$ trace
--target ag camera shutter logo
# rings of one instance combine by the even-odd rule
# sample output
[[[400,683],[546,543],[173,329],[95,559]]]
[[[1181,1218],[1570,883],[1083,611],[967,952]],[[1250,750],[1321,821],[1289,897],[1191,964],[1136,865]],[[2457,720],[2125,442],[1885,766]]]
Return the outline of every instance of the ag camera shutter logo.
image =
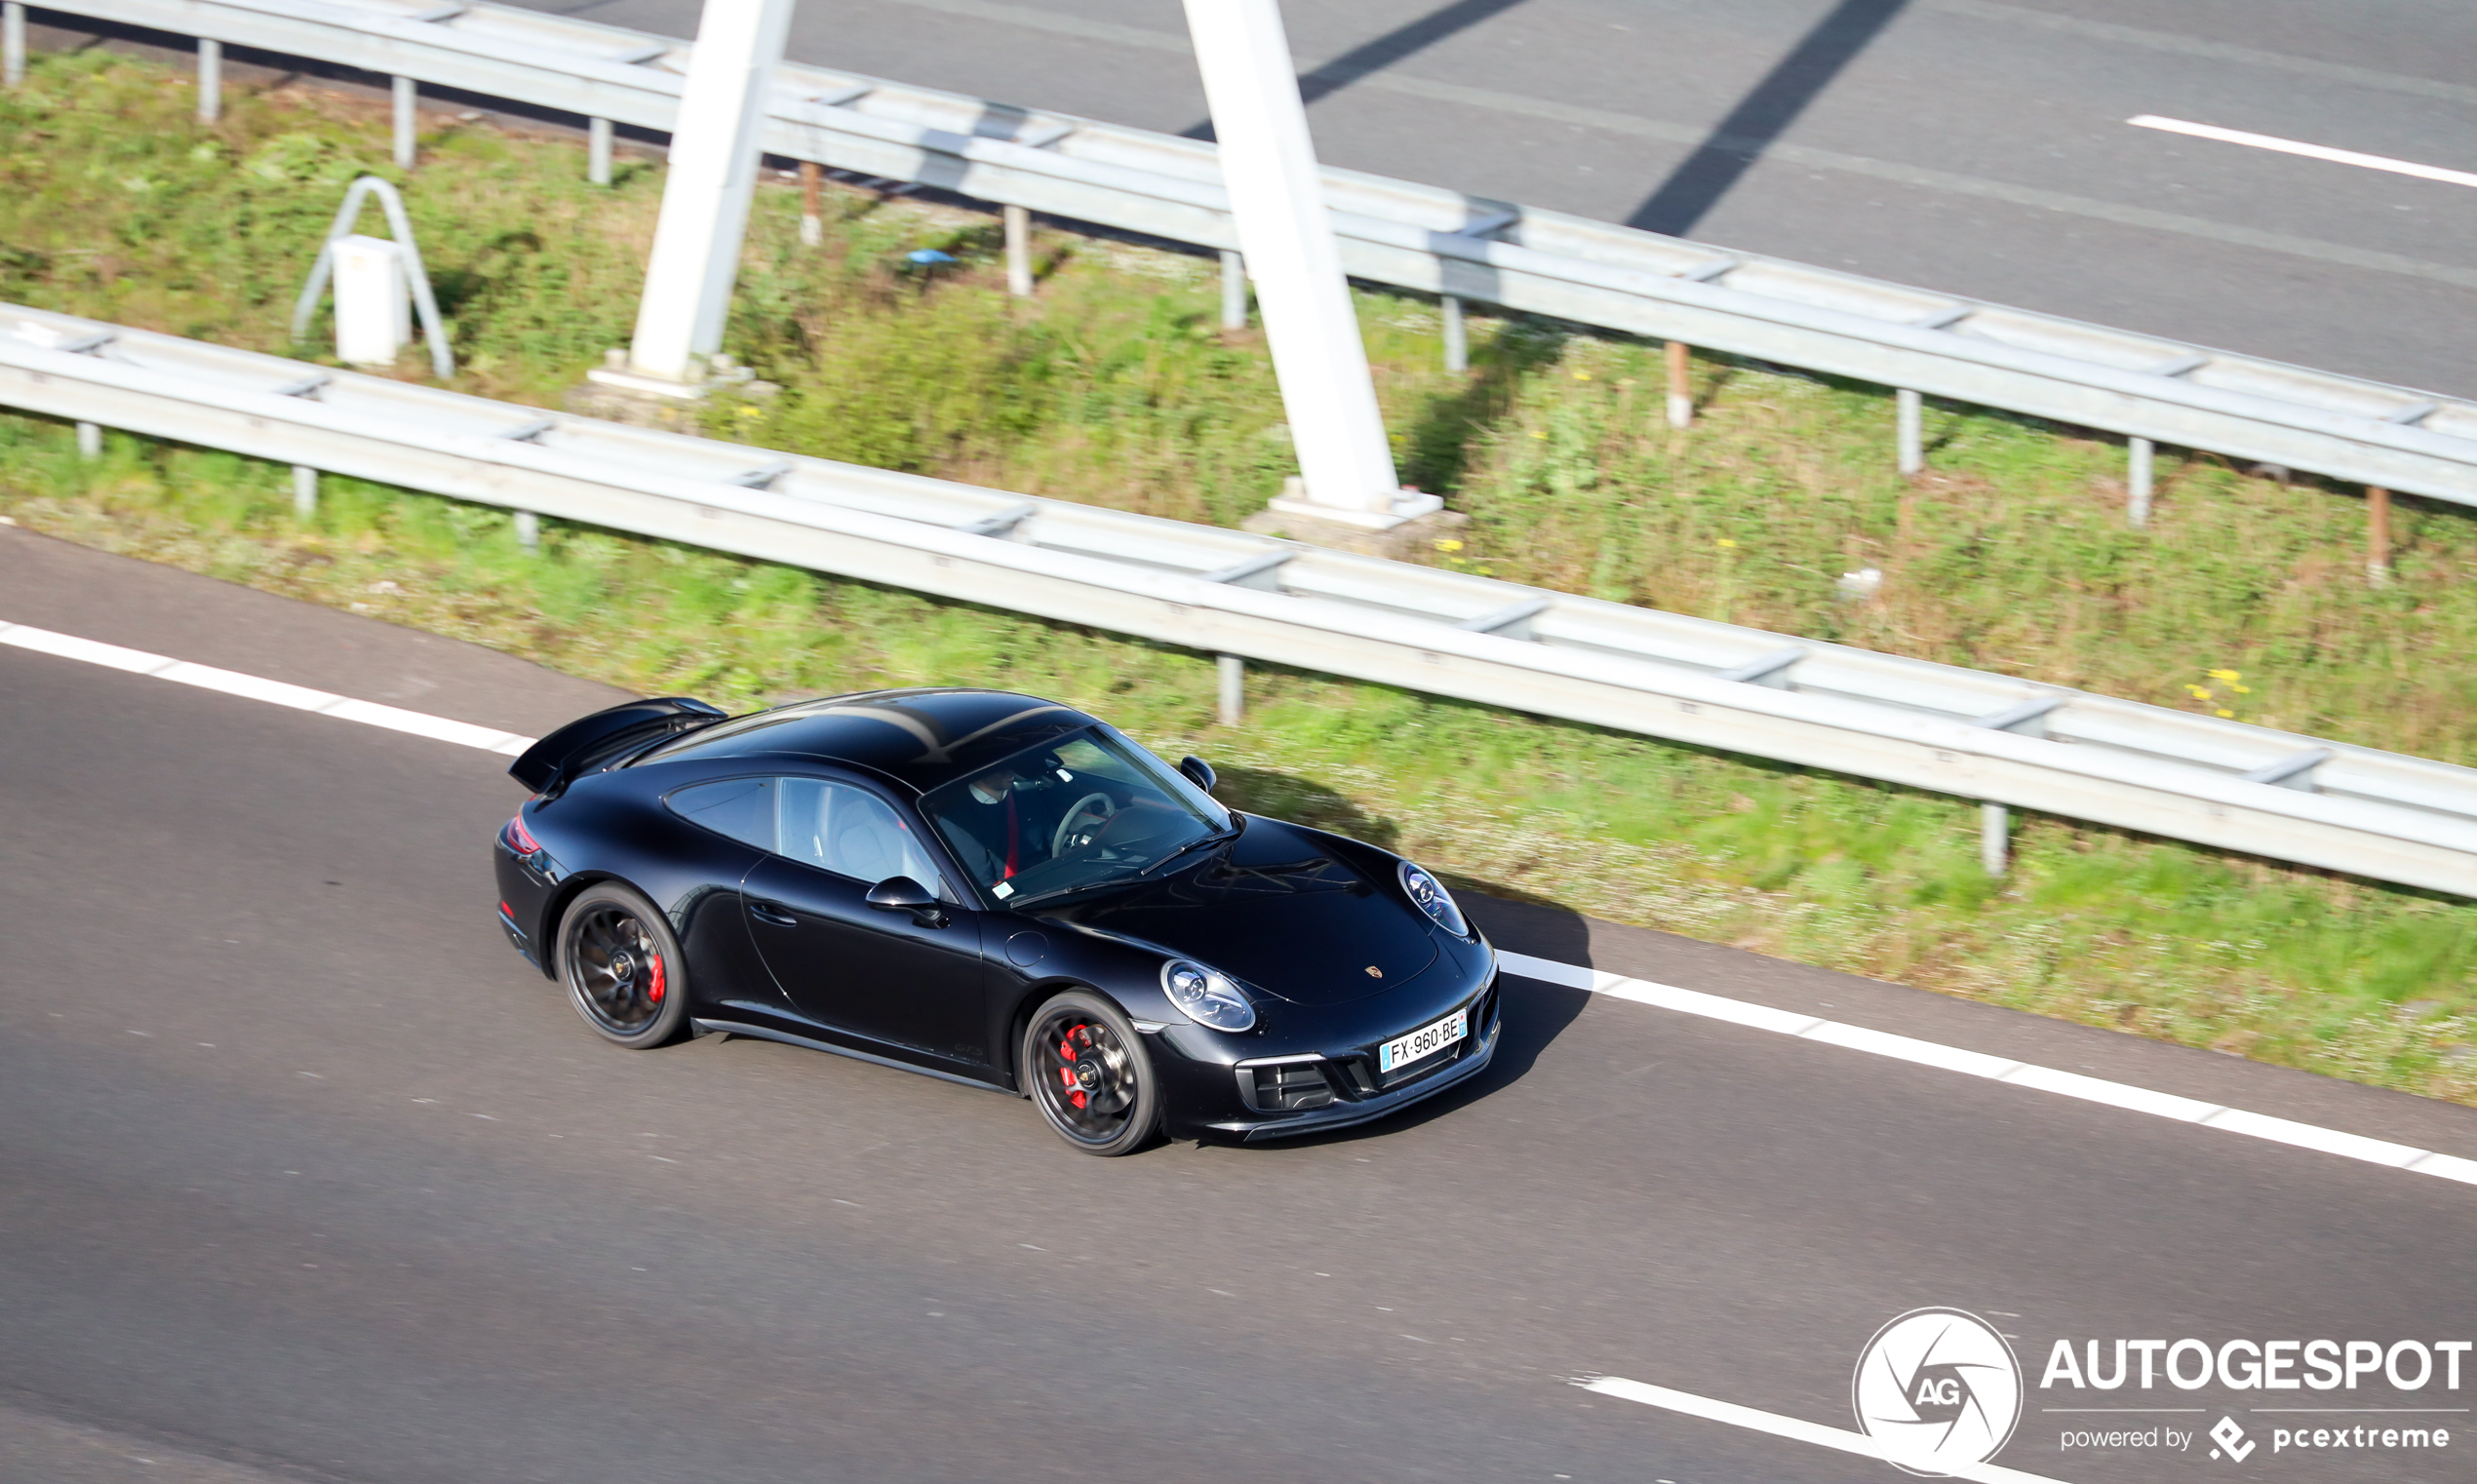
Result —
[[[2006,1340],[1986,1321],[1964,1310],[1929,1307],[1904,1313],[1883,1326],[1863,1349],[1853,1379],[1853,1406],[1860,1430],[1883,1447],[1887,1460],[1906,1472],[1927,1477],[1947,1477],[1993,1458],[2009,1441],[2025,1409],[2025,1392],[2021,1365]]]

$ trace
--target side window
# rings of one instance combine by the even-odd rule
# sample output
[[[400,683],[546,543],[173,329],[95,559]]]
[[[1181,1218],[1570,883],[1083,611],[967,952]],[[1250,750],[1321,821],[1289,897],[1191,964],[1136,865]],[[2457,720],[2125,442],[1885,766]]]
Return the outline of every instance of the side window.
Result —
[[[942,877],[911,829],[886,802],[862,788],[832,781],[803,778],[779,779],[779,854],[871,884],[904,875],[944,895]]]
[[[779,780],[767,778],[743,778],[697,784],[672,792],[665,801],[670,808],[695,824],[769,852],[776,848],[776,801]]]

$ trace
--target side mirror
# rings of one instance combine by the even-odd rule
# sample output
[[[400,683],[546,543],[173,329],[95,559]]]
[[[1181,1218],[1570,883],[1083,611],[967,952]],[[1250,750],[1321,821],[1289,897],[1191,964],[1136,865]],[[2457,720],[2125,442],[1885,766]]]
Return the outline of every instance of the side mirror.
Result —
[[[1200,758],[1192,755],[1182,759],[1178,764],[1179,771],[1208,795],[1215,790],[1217,777],[1213,768]]]
[[[880,882],[868,891],[864,900],[871,908],[886,911],[909,912],[919,923],[936,928],[945,925],[948,916],[932,892],[910,877],[894,877]]]

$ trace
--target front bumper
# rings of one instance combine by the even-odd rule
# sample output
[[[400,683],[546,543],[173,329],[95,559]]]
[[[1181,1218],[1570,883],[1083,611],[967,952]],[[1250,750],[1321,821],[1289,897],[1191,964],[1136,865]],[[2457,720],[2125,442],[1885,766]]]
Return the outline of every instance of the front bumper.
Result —
[[[1192,1133],[1257,1143],[1319,1133],[1376,1120],[1447,1090],[1477,1074],[1492,1059],[1502,1028],[1501,996],[1494,975],[1468,1003],[1473,1016],[1471,1035],[1450,1051],[1432,1059],[1435,1065],[1407,1075],[1376,1076],[1372,1045],[1325,1055],[1273,1058],[1286,1068],[1312,1068],[1320,1074],[1331,1100],[1318,1106],[1278,1111],[1264,1105],[1282,1101],[1255,1079],[1272,1070],[1262,1063],[1216,1069],[1229,1092],[1213,1101],[1220,1107],[1189,1126]]]

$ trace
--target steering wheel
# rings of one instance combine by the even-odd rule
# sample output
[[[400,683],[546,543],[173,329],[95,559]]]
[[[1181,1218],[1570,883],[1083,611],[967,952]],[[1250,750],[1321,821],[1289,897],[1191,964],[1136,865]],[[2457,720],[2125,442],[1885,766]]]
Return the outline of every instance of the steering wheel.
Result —
[[[1064,856],[1070,842],[1070,837],[1077,833],[1078,827],[1088,820],[1093,833],[1081,842],[1090,844],[1101,827],[1105,827],[1119,810],[1109,796],[1100,792],[1093,792],[1082,797],[1069,809],[1054,833],[1052,842],[1052,858]]]

